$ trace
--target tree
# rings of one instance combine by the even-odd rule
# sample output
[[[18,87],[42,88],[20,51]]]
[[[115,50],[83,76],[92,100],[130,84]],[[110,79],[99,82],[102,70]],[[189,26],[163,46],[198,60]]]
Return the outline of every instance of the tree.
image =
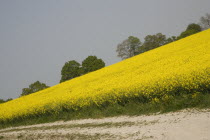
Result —
[[[62,75],[60,82],[60,83],[65,81],[68,80],[72,79],[81,75],[81,69],[80,65],[77,61],[73,60],[66,62],[63,67],[61,71],[61,75]]]
[[[189,24],[186,30],[194,30],[198,32],[202,31],[201,26],[199,24],[191,23],[193,24]]]
[[[181,33],[180,36],[177,37],[178,40],[186,37],[192,35],[201,31],[202,30],[200,25],[193,23],[191,24],[189,24],[186,30]]]
[[[205,29],[203,30],[210,28],[210,14],[207,13],[206,15],[200,18],[200,23],[202,27],[202,29]]]
[[[122,43],[118,44],[116,52],[118,53],[118,57],[121,57],[122,59],[126,59],[138,54],[138,50],[141,45],[141,43],[140,39],[136,38],[138,37],[131,36],[129,37],[127,38],[129,39],[124,40]]]
[[[163,45],[166,43],[166,36],[161,33],[158,33],[154,35],[147,35],[145,38],[145,40],[143,44],[139,49],[139,53],[141,53],[154,49]]]
[[[177,40],[177,37],[176,36],[172,36],[168,38],[165,43],[166,44],[173,42]]]
[[[23,87],[21,96],[23,96],[33,93],[40,91],[49,87],[50,86],[48,86],[45,84],[38,81],[35,82],[30,85],[29,84],[29,88],[24,88]]]
[[[0,104],[3,103],[13,100],[12,98],[8,98],[7,100],[0,99]]]
[[[0,99],[0,104],[6,102],[2,99]]]
[[[89,56],[84,60],[83,60],[82,64],[83,74],[89,73],[90,72],[95,71],[104,67],[105,67],[105,62],[101,59],[99,59],[95,56]]]
[[[12,98],[8,98],[5,102],[7,102],[13,100]]]

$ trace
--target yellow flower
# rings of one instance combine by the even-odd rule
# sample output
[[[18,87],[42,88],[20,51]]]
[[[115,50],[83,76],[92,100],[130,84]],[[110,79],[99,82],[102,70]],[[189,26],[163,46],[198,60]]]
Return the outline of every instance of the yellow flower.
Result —
[[[179,88],[183,88],[189,91],[198,89],[205,86],[209,88],[210,84],[210,30],[207,30],[191,36],[169,44],[133,57],[99,70],[73,79],[30,95],[21,97],[6,103],[0,105],[0,120],[8,120],[20,117],[25,117],[38,114],[43,114],[51,110],[57,113],[62,109],[62,107],[69,109],[77,109],[80,107],[84,107],[92,105],[93,103],[99,106],[103,103],[108,102],[114,103],[125,98],[135,97],[141,94],[150,98],[157,97],[153,95],[165,95]],[[154,102],[159,102],[158,98],[154,98]],[[193,94],[194,99],[198,94]],[[165,96],[166,100],[169,96]]]

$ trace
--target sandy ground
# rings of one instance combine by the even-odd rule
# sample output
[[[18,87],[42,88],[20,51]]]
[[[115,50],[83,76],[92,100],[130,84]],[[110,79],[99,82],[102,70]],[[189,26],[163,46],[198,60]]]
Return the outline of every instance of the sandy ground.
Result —
[[[98,139],[113,140],[154,140],[210,140],[210,109],[200,110],[190,109],[192,110],[183,110],[181,111],[163,114],[157,114],[146,116],[145,115],[139,116],[133,116],[131,117],[127,116],[115,117],[100,119],[90,119],[78,120],[63,122],[63,121],[51,123],[28,126],[16,127],[4,129],[0,129],[0,139],[6,140],[15,139],[30,140],[34,139],[59,140],[67,139],[72,140],[93,140]]]

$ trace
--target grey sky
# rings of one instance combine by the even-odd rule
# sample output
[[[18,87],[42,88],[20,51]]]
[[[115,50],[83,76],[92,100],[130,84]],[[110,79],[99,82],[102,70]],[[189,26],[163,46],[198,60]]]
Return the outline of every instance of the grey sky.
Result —
[[[0,98],[4,99],[17,97],[21,94],[22,88],[26,87],[30,84],[38,80],[52,86],[58,83],[60,79],[60,71],[65,62],[76,59],[79,63],[89,55],[95,55],[105,61],[106,65],[110,65],[120,61],[115,52],[117,44],[131,35],[139,37],[142,41],[145,36],[149,34],[154,34],[160,32],[168,36],[177,35],[186,28],[189,23],[195,22],[199,22],[200,17],[210,12],[210,0],[32,0],[1,0],[0,3]]]

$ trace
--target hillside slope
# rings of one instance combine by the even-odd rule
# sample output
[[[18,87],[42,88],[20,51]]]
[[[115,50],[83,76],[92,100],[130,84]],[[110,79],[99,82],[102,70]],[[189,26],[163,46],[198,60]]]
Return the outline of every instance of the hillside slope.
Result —
[[[170,94],[182,91],[194,93],[198,91],[209,91],[210,87],[210,76],[209,78],[210,70],[210,30],[207,30],[183,39],[158,48],[136,56],[96,71],[68,81],[54,86],[39,92],[26,96],[24,96],[6,103],[0,105],[0,121],[8,121],[21,118],[23,119],[32,116],[38,116],[50,113],[59,114],[60,111],[67,110],[76,110],[90,106],[97,106],[116,103],[123,102],[132,98],[140,98],[148,100],[150,102],[159,102],[160,97],[165,100],[170,99]]]

